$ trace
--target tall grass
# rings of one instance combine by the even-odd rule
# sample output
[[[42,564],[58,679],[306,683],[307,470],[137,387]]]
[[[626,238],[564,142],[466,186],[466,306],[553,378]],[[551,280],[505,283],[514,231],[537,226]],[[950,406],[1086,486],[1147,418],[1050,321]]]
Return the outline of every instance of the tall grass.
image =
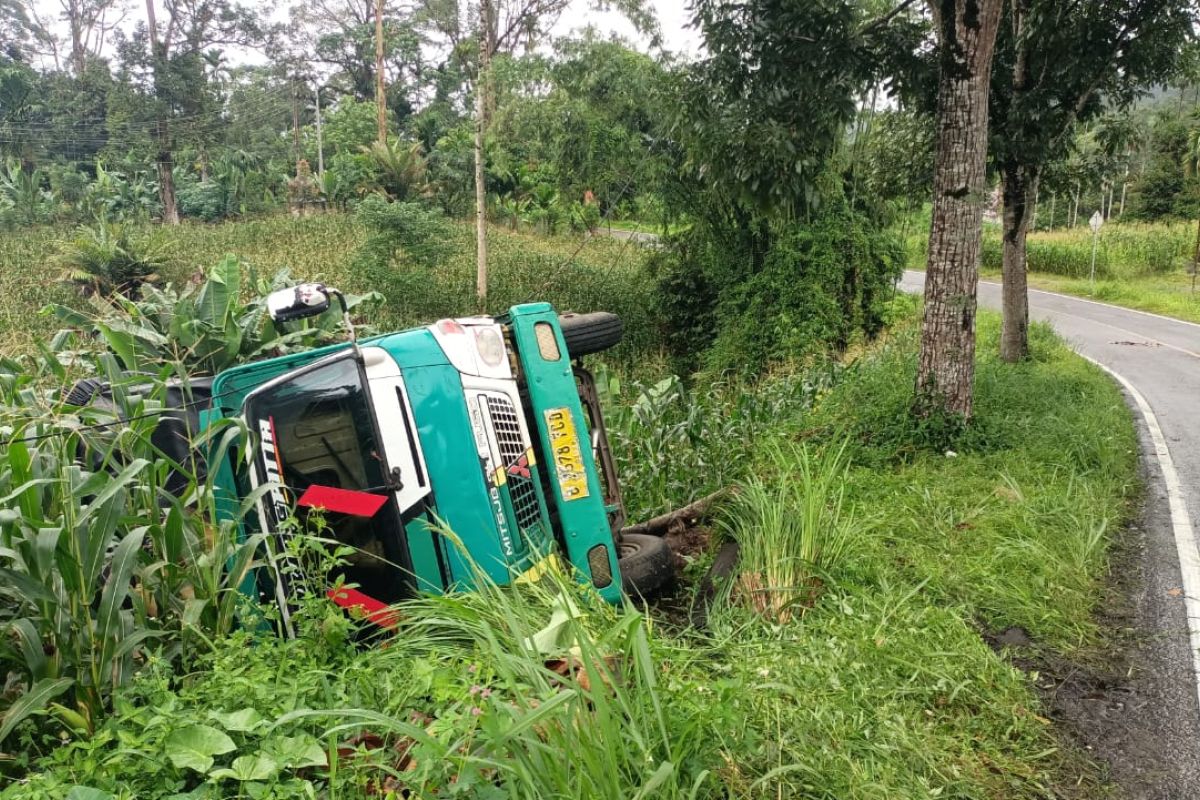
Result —
[[[1110,222],[1102,227],[1096,248],[1096,274],[1100,277],[1125,279],[1166,274],[1182,270],[1188,262],[1195,245],[1195,227],[1187,223],[1163,223],[1145,224]],[[1090,276],[1092,251],[1092,234],[1088,227],[1033,232],[1027,239],[1027,261],[1030,272],[1078,278]],[[1002,265],[1002,246],[999,229],[994,225],[985,229],[982,264],[984,269],[999,271]]]
[[[806,446],[771,445],[765,479],[759,473],[750,477],[722,513],[721,528],[740,545],[738,573],[732,588],[735,598],[775,622],[786,623],[802,614],[814,603],[829,565],[836,565],[854,541],[853,521],[845,514],[846,471],[845,446],[834,446],[816,453]]]

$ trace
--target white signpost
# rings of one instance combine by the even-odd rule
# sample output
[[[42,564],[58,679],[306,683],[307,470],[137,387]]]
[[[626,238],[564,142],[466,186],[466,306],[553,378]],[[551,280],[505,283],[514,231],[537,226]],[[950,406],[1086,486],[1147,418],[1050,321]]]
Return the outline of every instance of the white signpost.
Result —
[[[1096,255],[1097,257],[1098,234],[1104,222],[1102,214],[1097,210],[1091,217],[1089,221],[1089,225],[1093,233],[1093,243],[1090,280],[1091,284],[1091,293],[1094,295]]]

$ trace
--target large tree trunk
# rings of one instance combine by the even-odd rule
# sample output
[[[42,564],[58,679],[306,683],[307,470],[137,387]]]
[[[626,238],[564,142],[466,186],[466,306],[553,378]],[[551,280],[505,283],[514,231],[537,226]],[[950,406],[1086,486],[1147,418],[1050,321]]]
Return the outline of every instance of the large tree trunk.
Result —
[[[1001,170],[1003,205],[1002,328],[1000,347],[1001,358],[1009,363],[1028,358],[1028,302],[1026,244],[1039,178],[1039,169],[1010,162],[1002,165]]]
[[[939,37],[939,83],[933,209],[926,274],[921,345],[916,386],[915,413],[924,416],[941,413],[969,419],[972,412],[975,345],[976,298],[982,234],[982,213],[986,195],[985,176],[990,68],[1003,0],[935,0],[932,4]]]

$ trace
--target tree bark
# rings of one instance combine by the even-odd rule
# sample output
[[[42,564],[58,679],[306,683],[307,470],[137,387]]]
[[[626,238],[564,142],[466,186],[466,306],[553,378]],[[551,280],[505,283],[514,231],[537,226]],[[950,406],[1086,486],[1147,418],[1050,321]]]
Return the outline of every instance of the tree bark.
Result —
[[[168,43],[159,39],[153,0],[146,0],[148,30],[151,44],[152,70],[156,99],[156,138],[158,147],[157,160],[160,203],[162,207],[162,220],[165,224],[176,225],[180,222],[173,179],[173,150],[168,116],[170,112],[164,101],[162,84],[166,65]]]
[[[931,3],[939,38],[939,82],[933,208],[926,273],[923,321],[914,410],[919,416],[943,414],[969,419],[973,409],[976,298],[982,234],[982,213],[986,195],[985,162],[987,147],[989,84],[992,58],[1003,0],[937,0]]]
[[[1028,358],[1028,305],[1026,243],[1040,176],[1037,168],[1010,162],[1001,166],[1003,206],[1002,219],[1003,228],[1002,299],[1002,329],[1000,345],[1001,359],[1007,362],[1016,362]]]

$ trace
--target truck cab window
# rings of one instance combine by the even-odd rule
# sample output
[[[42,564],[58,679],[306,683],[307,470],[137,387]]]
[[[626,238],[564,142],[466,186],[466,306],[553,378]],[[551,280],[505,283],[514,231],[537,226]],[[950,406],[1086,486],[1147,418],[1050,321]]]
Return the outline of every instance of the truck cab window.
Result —
[[[257,391],[246,400],[246,418],[258,441],[256,468],[260,482],[277,481],[285,488],[267,496],[268,526],[275,527],[310,487],[347,490],[387,498],[372,514],[324,512],[327,526],[326,536],[354,549],[339,573],[371,598],[390,604],[412,595],[411,566],[385,460],[368,393],[357,361],[347,356],[301,373],[292,378]],[[299,505],[294,511],[303,523],[313,511]]]

